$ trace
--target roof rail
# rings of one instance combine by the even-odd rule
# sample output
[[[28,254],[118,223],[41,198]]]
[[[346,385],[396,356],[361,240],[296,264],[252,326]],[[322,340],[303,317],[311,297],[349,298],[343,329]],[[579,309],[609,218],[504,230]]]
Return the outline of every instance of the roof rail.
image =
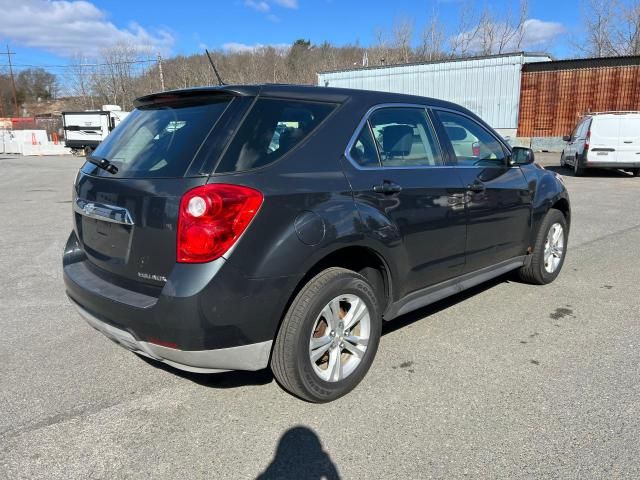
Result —
[[[611,111],[591,112],[586,112],[582,115],[589,116],[595,115],[614,114],[640,114],[640,110],[632,110],[628,111]]]

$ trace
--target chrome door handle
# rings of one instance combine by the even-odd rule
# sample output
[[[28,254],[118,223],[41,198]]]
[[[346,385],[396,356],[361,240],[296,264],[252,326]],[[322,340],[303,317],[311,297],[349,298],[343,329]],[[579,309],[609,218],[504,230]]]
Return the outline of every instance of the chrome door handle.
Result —
[[[484,183],[477,181],[470,184],[466,187],[468,191],[474,192],[478,193],[483,192],[487,189]]]

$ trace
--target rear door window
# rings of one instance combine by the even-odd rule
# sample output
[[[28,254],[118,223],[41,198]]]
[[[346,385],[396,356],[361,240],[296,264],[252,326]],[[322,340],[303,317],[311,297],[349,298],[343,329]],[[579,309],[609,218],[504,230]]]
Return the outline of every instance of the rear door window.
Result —
[[[216,169],[216,173],[242,171],[265,166],[277,160],[297,146],[301,142],[336,108],[335,104],[325,103],[305,102],[276,99],[258,99],[238,130],[225,155]]]
[[[371,132],[370,125],[366,122],[352,147],[349,153],[352,160],[362,167],[380,167],[380,162],[375,142]]]
[[[441,155],[425,110],[420,108],[411,108],[399,107],[380,109],[371,114],[369,121],[379,153],[381,162],[384,167],[404,167],[437,166],[442,165]]]
[[[202,144],[231,102],[231,97],[227,96],[151,105],[137,108],[122,121],[95,150],[94,155],[108,160],[118,168],[118,172],[114,175],[99,169],[88,162],[83,169],[85,173],[110,177],[131,178],[163,178],[184,176]]]

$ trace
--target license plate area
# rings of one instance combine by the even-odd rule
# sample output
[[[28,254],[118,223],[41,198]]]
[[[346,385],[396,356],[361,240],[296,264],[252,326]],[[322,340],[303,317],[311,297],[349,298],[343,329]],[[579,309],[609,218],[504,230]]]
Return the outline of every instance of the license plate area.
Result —
[[[80,238],[88,254],[92,255],[100,260],[107,261],[111,263],[126,264],[129,256],[133,231],[133,226],[104,221],[78,214],[77,222]]]

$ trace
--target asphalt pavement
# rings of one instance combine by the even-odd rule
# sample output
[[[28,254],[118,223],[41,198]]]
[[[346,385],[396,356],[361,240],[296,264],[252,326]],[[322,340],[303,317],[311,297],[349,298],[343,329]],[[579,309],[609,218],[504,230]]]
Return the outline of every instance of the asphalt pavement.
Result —
[[[282,391],[268,371],[251,373],[235,372],[213,375],[188,374],[144,360],[109,341],[82,321],[64,295],[61,270],[61,253],[71,227],[71,188],[82,158],[0,156],[0,479],[178,478],[372,478],[640,478],[640,180],[619,172],[598,172],[578,179],[557,167],[558,155],[538,155],[540,161],[562,174],[572,197],[573,219],[566,262],[557,282],[543,287],[522,284],[507,276],[386,324],[375,364],[361,385],[349,395],[327,405],[307,404]]]

